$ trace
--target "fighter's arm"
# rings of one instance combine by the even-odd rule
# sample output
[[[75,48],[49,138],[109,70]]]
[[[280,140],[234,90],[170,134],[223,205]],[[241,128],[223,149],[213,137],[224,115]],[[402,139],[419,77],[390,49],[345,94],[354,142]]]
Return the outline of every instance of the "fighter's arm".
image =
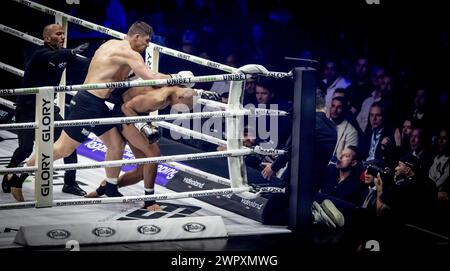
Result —
[[[135,52],[130,52],[129,56],[127,59],[127,63],[131,68],[135,74],[136,75],[141,78],[145,80],[162,79],[166,79],[170,78],[170,75],[168,75],[151,71],[147,66],[143,60],[142,56],[139,53]]]

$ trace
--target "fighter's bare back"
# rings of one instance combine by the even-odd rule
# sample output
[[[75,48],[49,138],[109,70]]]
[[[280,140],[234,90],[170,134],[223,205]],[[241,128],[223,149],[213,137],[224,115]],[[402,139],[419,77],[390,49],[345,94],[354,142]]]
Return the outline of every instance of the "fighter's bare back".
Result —
[[[92,58],[84,84],[95,83],[100,83],[122,81],[126,78],[132,69],[128,61],[137,57],[141,57],[138,52],[134,51],[127,40],[109,40],[99,47]],[[108,98],[113,89],[98,89],[96,90],[87,90],[91,93],[96,96],[104,99]]]

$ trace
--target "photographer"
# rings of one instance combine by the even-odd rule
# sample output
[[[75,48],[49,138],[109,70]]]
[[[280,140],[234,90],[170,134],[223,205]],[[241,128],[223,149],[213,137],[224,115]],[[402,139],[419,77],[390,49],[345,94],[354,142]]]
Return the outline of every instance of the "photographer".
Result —
[[[419,160],[414,156],[410,154],[404,156],[399,160],[393,177],[388,174],[379,173],[375,181],[376,189],[377,193],[376,210],[378,216],[394,221],[392,222],[409,223],[428,224],[432,222],[434,208],[436,203],[437,197],[436,189],[432,181],[428,178],[421,174]]]

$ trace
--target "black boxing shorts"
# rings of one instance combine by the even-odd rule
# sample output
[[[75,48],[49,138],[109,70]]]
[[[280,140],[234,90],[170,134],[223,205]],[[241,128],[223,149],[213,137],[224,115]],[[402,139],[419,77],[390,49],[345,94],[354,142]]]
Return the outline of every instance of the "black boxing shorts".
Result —
[[[111,118],[111,113],[109,109],[105,103],[105,100],[94,95],[87,91],[79,91],[73,98],[70,104],[70,112],[66,120],[94,119],[97,118]],[[92,132],[98,136],[102,135],[111,129],[115,127],[115,125],[98,125],[94,126],[88,125],[86,126],[72,126],[64,127],[64,130],[70,137],[78,142],[82,143],[87,140],[90,132]]]

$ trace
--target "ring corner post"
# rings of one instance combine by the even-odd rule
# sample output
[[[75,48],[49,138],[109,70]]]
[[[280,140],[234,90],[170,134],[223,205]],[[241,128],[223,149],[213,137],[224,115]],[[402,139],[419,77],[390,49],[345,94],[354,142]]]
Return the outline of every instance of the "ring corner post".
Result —
[[[312,170],[313,166],[314,144],[315,114],[315,108],[316,70],[309,68],[295,68],[293,71],[294,85],[294,101],[293,120],[291,164],[291,174],[289,202],[289,228],[295,231],[306,231],[310,229],[311,223],[311,208],[313,196],[313,174]]]
[[[243,134],[243,130],[241,126],[243,126],[243,116],[236,116],[234,117],[227,117],[226,120],[227,150],[237,150],[243,148],[242,142]],[[229,178],[231,182],[231,188],[240,188],[248,185],[247,180],[247,175],[244,160],[242,156],[236,157],[228,157]],[[229,99],[228,102],[229,107],[228,110],[241,110],[241,108],[243,97],[243,93],[244,81],[232,81],[230,85]]]
[[[36,206],[37,208],[46,207],[51,207],[53,204],[53,151],[54,129],[54,89],[48,90],[40,90],[36,95],[36,116],[37,126],[35,136],[36,147],[35,151],[36,155],[36,163],[38,168],[35,174],[35,194]]]

